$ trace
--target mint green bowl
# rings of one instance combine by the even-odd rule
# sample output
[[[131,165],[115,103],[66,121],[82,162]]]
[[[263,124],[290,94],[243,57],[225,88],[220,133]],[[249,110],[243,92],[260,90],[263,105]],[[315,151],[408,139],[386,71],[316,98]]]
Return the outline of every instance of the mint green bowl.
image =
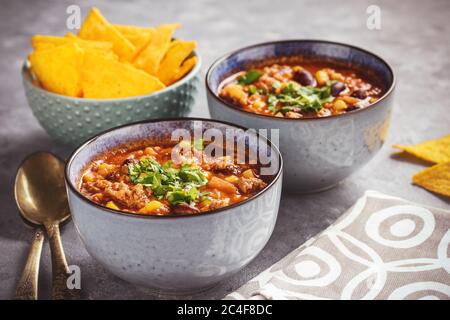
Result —
[[[53,93],[39,87],[32,82],[33,78],[27,62],[23,65],[22,74],[25,93],[31,110],[41,125],[52,138],[62,143],[74,146],[101,132],[114,127],[138,121],[163,118],[184,117],[188,116],[191,111],[196,99],[200,82],[199,75],[201,60],[200,56],[195,52],[198,62],[186,76],[175,83],[162,90],[150,94],[126,98],[108,99],[96,99],[74,98]]]

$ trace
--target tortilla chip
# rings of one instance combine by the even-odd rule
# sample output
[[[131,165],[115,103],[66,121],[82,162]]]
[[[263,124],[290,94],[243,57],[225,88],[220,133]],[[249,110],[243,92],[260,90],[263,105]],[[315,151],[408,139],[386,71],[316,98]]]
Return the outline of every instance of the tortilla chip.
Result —
[[[150,27],[143,27],[131,25],[126,25],[114,24],[114,27],[125,36],[132,35],[130,34],[135,34],[144,32],[144,33],[148,31],[154,29]]]
[[[176,40],[171,43],[169,48],[166,54],[162,60],[160,64],[158,69],[157,76],[164,84],[169,84],[172,79],[175,75],[183,62],[192,52],[196,45],[196,41],[190,41]]]
[[[396,143],[393,147],[400,149],[417,157],[423,160],[434,163],[439,163],[450,162],[450,134],[439,139],[427,141],[417,145],[409,146],[397,145]]]
[[[175,74],[169,82],[169,84],[171,84],[179,80],[180,79],[192,69],[197,63],[197,57],[195,56],[192,57],[187,59],[177,70]]]
[[[129,64],[117,62],[98,55],[86,53],[83,66],[82,75],[82,84],[83,94],[85,98],[117,98],[135,96],[150,93],[154,91],[159,90],[165,87],[157,78],[152,76],[141,70],[137,69]]]
[[[169,48],[173,32],[181,25],[177,23],[175,24],[169,24],[158,26],[155,31],[149,42],[136,57],[134,60],[134,65],[144,70],[148,73],[152,75],[156,75],[161,61]]]
[[[80,71],[83,62],[84,52],[76,43],[72,43],[47,50],[36,51],[30,55],[30,60],[32,71],[38,79],[42,87],[52,92],[69,96],[76,97],[81,96]]]
[[[82,49],[88,48],[100,50],[108,51],[112,50],[112,44],[108,42],[100,41],[96,41],[84,40],[73,35],[69,36],[67,35],[63,37],[56,36],[34,35],[31,40],[33,49],[38,50],[45,50],[54,48],[63,45],[65,45],[76,42]]]
[[[32,37],[32,46],[36,51],[53,49],[60,46],[75,43],[82,49],[89,52],[99,54],[114,60],[118,60],[118,56],[112,51],[112,44],[108,42],[96,41],[85,40],[78,37],[68,32],[64,37],[42,36],[38,35]]]
[[[155,28],[145,27],[138,27],[126,25],[114,25],[114,27],[128,39],[135,47],[135,56],[139,54],[144,47],[148,44],[151,38],[155,31]]]
[[[450,162],[438,164],[423,170],[419,172],[413,176],[413,183],[422,187],[428,190],[445,196],[450,196]]]
[[[89,40],[104,41],[111,42],[113,47],[113,51],[119,56],[120,60],[127,61],[131,60],[135,53],[135,46],[127,39],[112,25],[103,17],[97,8],[92,8],[83,23],[79,32],[79,37]]]
[[[71,32],[67,32],[64,37],[68,38],[72,38],[73,39],[78,38],[76,35]]]
[[[119,61],[119,57],[112,51],[104,51],[100,50],[92,49],[87,48],[89,49],[82,49],[87,53],[89,53],[103,56],[104,57],[115,61]]]

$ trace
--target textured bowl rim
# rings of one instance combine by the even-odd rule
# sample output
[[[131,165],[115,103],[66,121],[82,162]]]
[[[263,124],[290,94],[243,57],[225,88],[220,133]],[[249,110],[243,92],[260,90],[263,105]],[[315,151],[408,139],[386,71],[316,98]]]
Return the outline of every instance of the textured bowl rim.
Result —
[[[147,94],[128,97],[118,98],[107,98],[103,99],[99,98],[92,98],[72,97],[51,92],[36,85],[30,81],[31,77],[30,67],[28,65],[28,59],[25,60],[22,67],[22,78],[31,86],[40,93],[62,99],[70,100],[78,102],[89,102],[93,103],[112,102],[126,102],[133,101],[139,99],[144,99],[150,97],[155,97],[159,95],[167,92],[180,86],[184,84],[196,76],[199,72],[201,68],[202,61],[201,57],[195,49],[193,52],[197,58],[197,62],[195,66],[185,76],[174,83],[160,90]],[[27,72],[29,76],[25,75]]]
[[[213,214],[224,213],[224,211],[231,210],[254,200],[259,197],[267,191],[272,188],[275,183],[282,177],[283,161],[281,153],[276,145],[272,143],[269,139],[255,131],[256,138],[261,138],[278,156],[279,166],[273,179],[267,186],[251,197],[242,201],[233,204],[228,206],[197,214],[157,215],[146,215],[122,211],[108,208],[94,202],[83,195],[73,184],[69,177],[69,171],[73,161],[80,151],[90,144],[95,143],[98,138],[104,135],[126,127],[130,127],[141,124],[162,122],[179,121],[187,122],[196,121],[204,121],[222,124],[239,129],[248,130],[248,128],[224,121],[212,119],[192,117],[183,118],[180,117],[176,118],[170,118],[145,120],[123,125],[106,130],[94,136],[83,143],[76,148],[69,157],[66,163],[65,170],[65,180],[71,191],[82,201],[97,208],[106,213],[117,214],[127,217],[145,219],[163,219],[167,220],[185,218],[199,218]]]
[[[338,118],[345,116],[350,116],[372,108],[391,95],[396,85],[396,76],[391,65],[378,55],[370,51],[360,47],[340,42],[324,40],[310,39],[287,39],[285,40],[281,40],[258,43],[240,48],[223,55],[214,61],[212,65],[209,67],[205,77],[205,86],[207,91],[216,101],[221,103],[222,105],[231,109],[257,118],[272,119],[275,121],[302,122],[309,121],[313,121]],[[260,47],[277,44],[283,44],[285,43],[314,43],[331,44],[358,50],[371,56],[376,58],[387,67],[392,76],[392,81],[383,96],[375,102],[364,108],[357,109],[350,112],[325,117],[303,118],[284,118],[250,112],[234,105],[219,97],[217,93],[213,91],[210,85],[210,78],[212,73],[217,67],[219,65],[234,55],[247,50]]]

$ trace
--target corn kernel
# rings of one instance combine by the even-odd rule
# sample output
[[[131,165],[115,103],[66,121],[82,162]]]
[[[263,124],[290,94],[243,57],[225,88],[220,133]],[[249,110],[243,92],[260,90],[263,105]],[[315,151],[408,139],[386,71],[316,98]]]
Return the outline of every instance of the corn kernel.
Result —
[[[323,70],[318,70],[315,75],[317,80],[318,84],[322,86],[322,85],[326,84],[327,81],[329,81],[329,76],[327,72]]]
[[[239,179],[237,176],[233,175],[226,177],[225,180],[231,183],[236,183],[240,180]]]
[[[333,109],[335,109],[337,111],[341,111],[346,109],[347,108],[347,104],[342,100],[340,99],[338,99],[333,102]]]
[[[259,100],[257,100],[257,101],[253,103],[253,107],[254,109],[258,109],[262,108],[265,104],[263,101]]]
[[[106,207],[111,209],[118,210],[119,210],[119,207],[112,201],[110,201],[106,203]]]
[[[349,105],[353,105],[359,102],[360,100],[354,97],[348,96],[343,96],[342,99]]]
[[[98,174],[99,174],[104,177],[108,174],[109,174],[113,166],[109,164],[105,163],[103,163],[98,166]]]
[[[91,175],[87,175],[87,174],[83,176],[83,182],[90,182],[94,181],[94,179]]]
[[[154,200],[149,202],[144,206],[144,207],[139,210],[139,213],[144,213],[148,214],[152,213],[164,205],[160,202],[156,200]]]
[[[343,82],[345,81],[345,77],[342,74],[335,71],[332,71],[330,75],[331,79],[334,80],[340,81]]]
[[[246,170],[242,173],[242,176],[245,178],[254,178],[254,175],[252,170],[250,169],[248,169]]]

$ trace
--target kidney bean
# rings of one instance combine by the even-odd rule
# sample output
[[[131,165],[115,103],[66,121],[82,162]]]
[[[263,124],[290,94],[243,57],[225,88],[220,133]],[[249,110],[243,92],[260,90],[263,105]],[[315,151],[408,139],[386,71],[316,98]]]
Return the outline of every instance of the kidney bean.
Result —
[[[304,86],[314,86],[316,85],[316,81],[312,74],[309,72],[305,70],[301,70],[299,71],[294,73],[293,79],[299,83]]]
[[[367,96],[367,92],[364,90],[360,89],[355,91],[354,91],[352,95],[353,96],[359,99],[365,99]]]
[[[336,81],[331,87],[331,92],[332,96],[337,96],[346,88],[345,84],[339,81]]]

